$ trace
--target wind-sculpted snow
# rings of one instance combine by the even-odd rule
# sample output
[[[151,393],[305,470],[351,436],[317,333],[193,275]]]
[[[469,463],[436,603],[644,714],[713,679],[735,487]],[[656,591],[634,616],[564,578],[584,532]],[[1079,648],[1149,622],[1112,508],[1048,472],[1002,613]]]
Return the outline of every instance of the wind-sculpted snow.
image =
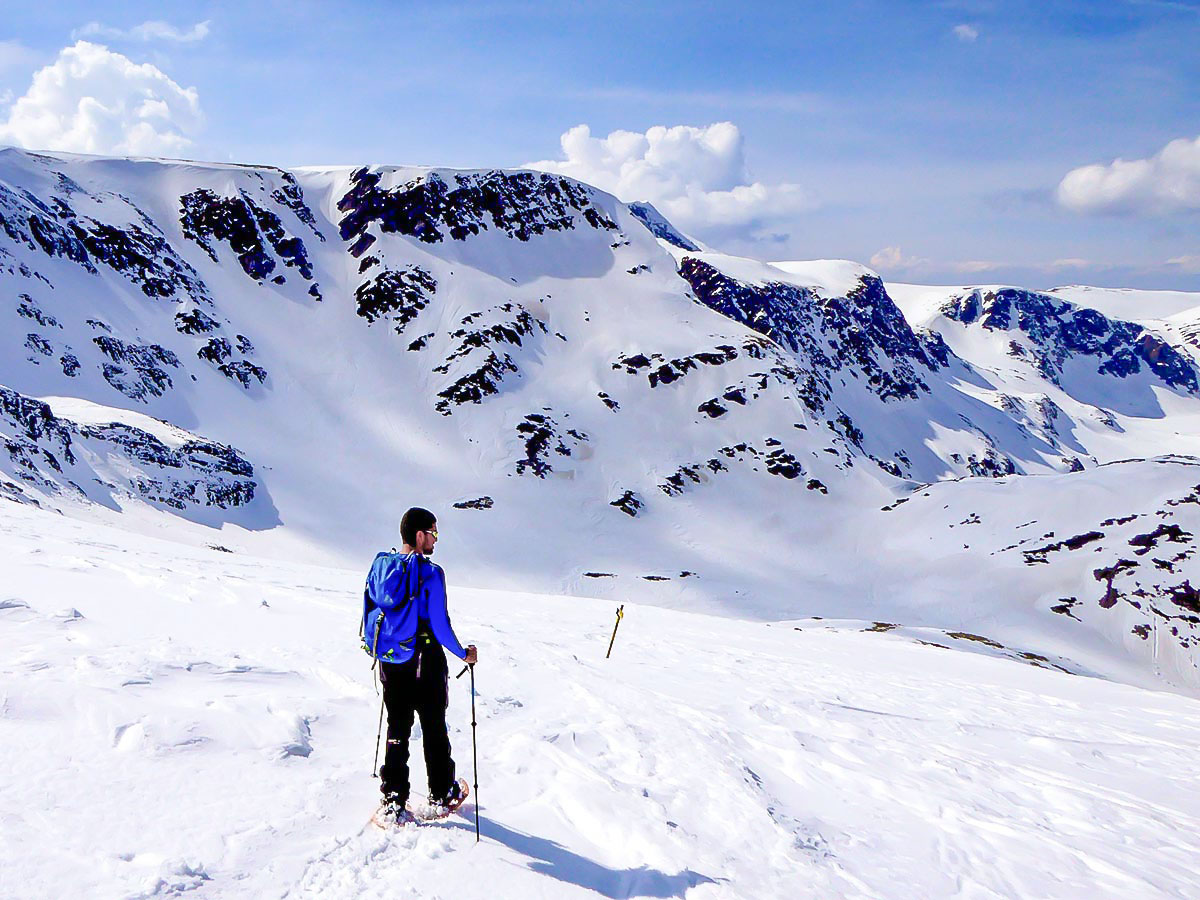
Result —
[[[1200,643],[1200,568],[1195,537],[1200,531],[1200,459],[1167,456],[1153,461],[1128,461],[1068,475],[1012,479],[1004,486],[1016,496],[1008,509],[990,506],[985,492],[935,485],[887,510],[897,528],[936,542],[942,529],[960,536],[964,567],[999,565],[1004,574],[993,590],[1024,598],[1023,602],[1057,616],[1070,626],[1112,633],[1134,654],[1150,660],[1177,681],[1196,683],[1195,660]],[[1123,495],[1100,487],[1108,482],[1124,482],[1130,490]],[[1044,503],[1022,505],[1019,501],[1031,493],[1041,493]],[[888,545],[911,544],[911,539],[890,539]],[[1059,498],[1070,501],[1069,509],[1058,507]]]
[[[1085,667],[982,629],[913,627],[885,617],[754,622],[653,608],[645,599],[703,576],[666,565],[622,582],[624,616],[608,659],[616,602],[513,591],[461,589],[447,567],[455,629],[480,647],[473,704],[467,679],[451,680],[447,723],[459,774],[478,786],[462,813],[439,823],[383,833],[366,822],[379,797],[370,770],[380,701],[353,633],[364,568],[334,569],[186,546],[0,503],[0,557],[6,562],[0,602],[4,821],[0,858],[5,890],[23,897],[197,897],[347,900],[375,897],[617,898],[947,900],[964,897],[1169,899],[1200,895],[1199,708],[1195,699],[1072,675]],[[424,762],[414,746],[412,777],[416,795],[424,790]],[[615,581],[608,571],[590,571],[593,588]],[[642,529],[653,523],[617,515],[622,527]],[[472,754],[471,718],[477,719],[478,753]]]
[[[380,187],[381,173],[362,168],[351,175],[351,189],[339,200],[337,209],[344,214],[339,224],[342,240],[352,243],[350,252],[357,258],[376,240],[366,229],[375,222],[383,233],[401,233],[427,243],[438,243],[447,236],[459,242],[493,228],[523,242],[546,232],[574,229],[580,220],[588,227],[613,231],[618,227],[592,200],[592,191],[575,181],[543,173],[494,171],[484,174],[453,174],[453,186],[435,171],[391,190]]]
[[[1122,378],[1139,372],[1143,364],[1169,387],[1195,394],[1200,388],[1200,378],[1195,363],[1141,325],[1133,322],[1110,319],[1098,311],[1080,307],[1049,295],[1005,287],[998,290],[976,290],[953,298],[941,308],[945,316],[964,325],[976,325],[987,330],[1015,332],[1026,340],[1012,340],[1009,352],[1013,357],[1030,359],[1045,378],[1059,385],[1066,361],[1080,357],[1096,358],[1096,373]]]
[[[50,405],[0,386],[0,437],[5,451],[0,457],[1,494],[36,505],[51,504],[60,497],[87,498],[104,505],[124,505],[133,497],[160,508],[215,521],[239,518],[235,510],[254,501],[258,485],[252,465],[232,447],[193,436],[159,422],[152,426],[170,439],[170,443],[145,428],[121,422],[121,412],[88,405],[81,407],[90,421],[77,421],[56,414]]]
[[[622,598],[632,585],[653,603],[775,620],[792,615],[840,615],[861,602],[860,618],[983,637],[1078,670],[1136,682],[1153,671],[1121,598],[1076,622],[1052,609],[1109,589],[1092,572],[1112,569],[1112,590],[1141,603],[1128,577],[1183,611],[1200,577],[1171,557],[1098,543],[1046,552],[1047,566],[1026,566],[1021,553],[1108,528],[1074,520],[1072,488],[1115,459],[1200,451],[1200,391],[1187,388],[1187,317],[1134,335],[1125,317],[1106,312],[1109,331],[1095,335],[1098,319],[1057,306],[1022,332],[1020,302],[1009,304],[1009,329],[968,324],[935,312],[963,288],[945,288],[922,316],[866,268],[844,260],[768,264],[717,254],[595,188],[547,173],[385,167],[296,169],[0,152],[0,382],[31,402],[48,401],[70,440],[71,464],[53,430],[37,441],[11,426],[4,495],[202,545],[338,563],[393,543],[397,512],[415,503],[438,510],[453,571],[466,582]],[[987,479],[999,493],[956,521],[1022,509],[988,550],[1017,542],[1016,525],[1042,514],[1057,535],[981,561],[952,532],[933,541],[913,525],[933,588],[911,593],[903,560],[877,551],[875,537],[896,527],[880,509],[950,478],[942,508]],[[1056,590],[1015,635],[989,625],[1027,601],[1028,583],[991,600],[993,582],[1013,569],[1059,571],[1062,559],[1096,555],[1069,590]],[[177,454],[187,442],[235,447],[254,475],[216,474]],[[1079,480],[1026,496],[1021,481],[1057,472]],[[112,422],[151,434],[171,453],[146,441],[139,456]],[[206,505],[212,477],[233,484],[220,505]],[[81,419],[60,397],[112,409]],[[1155,572],[1157,581],[1117,568],[1124,559]],[[1074,653],[1094,640],[1110,642],[1112,654]],[[1108,476],[1104,488],[1127,498],[1125,479]],[[527,554],[533,522],[543,552]],[[1009,355],[1010,340],[1026,348],[1025,360]],[[1191,685],[1184,669],[1161,678]],[[187,432],[170,440],[164,421]],[[1156,533],[1154,522],[1127,537]]]

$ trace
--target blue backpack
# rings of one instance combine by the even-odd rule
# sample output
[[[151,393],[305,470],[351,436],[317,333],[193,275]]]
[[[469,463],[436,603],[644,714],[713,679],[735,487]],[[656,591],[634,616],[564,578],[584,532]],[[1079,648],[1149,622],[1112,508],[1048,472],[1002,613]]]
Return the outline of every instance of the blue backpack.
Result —
[[[363,613],[360,625],[360,636],[363,649],[375,660],[390,663],[404,663],[413,656],[418,625],[418,609],[413,600],[418,596],[421,584],[419,555],[393,552],[377,553],[368,575],[364,592]]]

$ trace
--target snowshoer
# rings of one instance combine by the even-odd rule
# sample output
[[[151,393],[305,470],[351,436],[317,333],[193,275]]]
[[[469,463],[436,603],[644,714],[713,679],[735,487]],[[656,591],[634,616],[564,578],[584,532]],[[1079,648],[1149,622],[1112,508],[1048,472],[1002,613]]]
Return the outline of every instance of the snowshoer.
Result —
[[[384,763],[379,772],[383,797],[380,819],[399,824],[413,820],[406,807],[409,796],[409,739],[415,715],[420,720],[431,807],[445,814],[459,807],[467,795],[467,782],[456,778],[446,722],[449,683],[447,661],[443,647],[470,665],[477,661],[476,646],[463,647],[456,636],[448,615],[445,578],[442,568],[429,560],[438,541],[437,520],[431,511],[416,506],[405,513],[400,524],[402,551],[378,553],[369,572],[364,596],[363,639],[369,652],[378,660],[387,718],[387,737]]]

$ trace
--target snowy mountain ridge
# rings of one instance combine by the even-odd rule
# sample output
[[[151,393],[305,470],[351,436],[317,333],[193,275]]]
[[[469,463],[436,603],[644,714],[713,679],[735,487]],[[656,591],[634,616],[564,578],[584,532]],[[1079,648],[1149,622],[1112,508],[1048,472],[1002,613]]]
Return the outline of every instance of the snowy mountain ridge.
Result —
[[[977,633],[1024,653],[1131,680],[1195,687],[1193,581],[1200,582],[1194,559],[1164,557],[1155,580],[1117,554],[1108,580],[1075,563],[1074,551],[1048,552],[1036,568],[1001,551],[1026,519],[1043,518],[1047,546],[1064,534],[1084,484],[1107,495],[1096,521],[1171,512],[1174,534],[1195,534],[1185,496],[1200,479],[1189,460],[1106,465],[1121,459],[1200,455],[1200,351],[1180,324],[1108,316],[1064,295],[1002,289],[895,289],[853,262],[761,263],[721,255],[690,240],[648,206],[629,205],[569,178],[533,172],[380,167],[295,170],[38,154],[0,150],[0,278],[4,285],[0,350],[0,491],[7,498],[80,516],[147,530],[238,551],[351,563],[392,542],[398,512],[415,502],[440,510],[447,567],[467,584],[608,596],[772,620],[819,614]],[[941,522],[923,534],[930,546],[883,553],[930,483],[947,507],[998,525],[981,559]],[[932,604],[920,583],[956,583]],[[1156,490],[1130,496],[1143,471]]]

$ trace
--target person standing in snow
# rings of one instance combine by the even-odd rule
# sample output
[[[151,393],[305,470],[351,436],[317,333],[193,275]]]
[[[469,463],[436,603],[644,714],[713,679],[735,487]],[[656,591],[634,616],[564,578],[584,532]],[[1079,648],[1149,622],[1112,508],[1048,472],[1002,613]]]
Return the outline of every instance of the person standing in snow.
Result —
[[[413,818],[406,808],[409,795],[409,738],[415,715],[420,719],[431,806],[445,814],[459,807],[467,795],[467,781],[456,778],[446,722],[449,673],[444,647],[470,665],[477,661],[476,646],[463,647],[456,636],[448,615],[445,577],[442,568],[429,560],[438,541],[437,520],[431,511],[416,506],[405,513],[400,524],[402,551],[377,554],[369,573],[364,597],[363,638],[369,652],[378,660],[387,718],[387,737],[384,763],[380,770],[383,819],[401,824]]]

